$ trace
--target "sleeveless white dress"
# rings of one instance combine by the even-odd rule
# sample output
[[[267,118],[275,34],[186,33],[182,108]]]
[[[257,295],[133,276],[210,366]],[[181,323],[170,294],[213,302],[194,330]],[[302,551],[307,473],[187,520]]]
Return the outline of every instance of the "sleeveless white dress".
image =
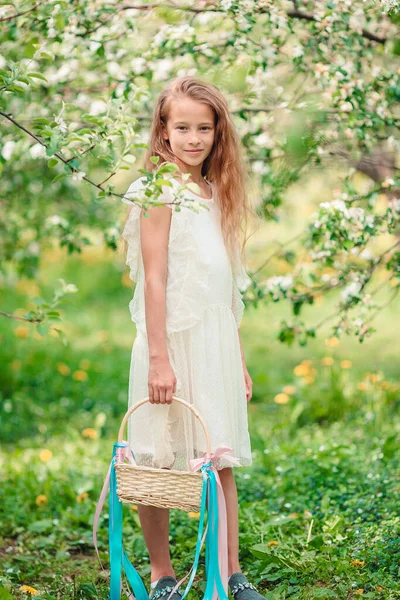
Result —
[[[194,405],[204,420],[210,436],[212,453],[221,444],[232,447],[231,455],[237,458],[242,466],[252,465],[251,447],[248,426],[246,394],[238,331],[244,308],[242,292],[251,282],[237,254],[232,266],[225,246],[220,221],[220,211],[215,186],[211,186],[214,194],[212,200],[203,199],[191,192],[184,192],[199,207],[199,213],[184,205],[177,211],[170,205],[172,212],[168,248],[168,271],[166,295],[166,328],[169,359],[177,380],[175,395]],[[137,464],[156,468],[167,467],[179,470],[189,470],[189,460],[203,456],[207,448],[203,429],[199,421],[187,407],[175,401],[168,405],[146,403],[136,410],[128,421],[128,440],[132,448]],[[144,272],[140,241],[140,220],[141,206],[133,205],[121,236],[128,242],[127,263],[130,269],[130,278],[136,283],[133,298],[129,304],[130,313],[137,332],[132,349],[129,384],[129,407],[148,396],[149,351],[146,330],[144,288]],[[145,180],[143,176],[130,185],[125,197],[141,199]],[[159,202],[172,202],[172,192],[181,184],[172,178],[173,187],[163,186]],[[232,466],[225,458],[214,460],[216,469]]]

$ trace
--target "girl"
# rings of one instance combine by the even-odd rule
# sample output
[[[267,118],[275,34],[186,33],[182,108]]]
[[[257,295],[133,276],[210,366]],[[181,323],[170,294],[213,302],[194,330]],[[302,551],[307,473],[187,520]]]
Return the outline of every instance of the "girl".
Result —
[[[172,162],[198,186],[200,194],[185,191],[185,195],[201,206],[197,212],[185,205],[177,212],[171,203],[181,184],[178,174],[171,179],[173,188],[165,186],[159,199],[164,205],[149,208],[146,218],[138,205],[133,205],[122,234],[127,243],[126,261],[130,268],[130,277],[136,284],[134,296],[130,304],[131,317],[136,324],[137,334],[133,344],[129,388],[129,406],[148,395],[149,401],[138,410],[128,424],[128,436],[137,464],[188,471],[189,459],[205,456],[206,450],[205,436],[198,421],[188,409],[172,399],[173,393],[196,406],[204,420],[210,434],[212,450],[222,444],[229,446],[242,467],[252,465],[252,460],[246,407],[252,396],[252,381],[246,367],[239,331],[244,307],[240,290],[249,281],[242,260],[246,229],[248,214],[255,215],[245,195],[245,168],[240,152],[240,144],[224,98],[214,85],[191,76],[184,76],[171,81],[161,93],[155,107],[149,145],[144,167],[150,171],[155,168],[149,156],[159,156],[162,162]],[[138,504],[138,511],[151,563],[151,594],[156,600],[177,583],[169,552],[169,510]],[[229,585],[235,600],[260,600],[264,598],[241,572],[238,556],[238,499],[232,464],[220,456],[213,464],[218,470],[226,501],[228,525],[228,565]],[[131,198],[143,198],[144,180],[143,176],[132,183],[126,195]],[[179,588],[170,600],[180,600]]]

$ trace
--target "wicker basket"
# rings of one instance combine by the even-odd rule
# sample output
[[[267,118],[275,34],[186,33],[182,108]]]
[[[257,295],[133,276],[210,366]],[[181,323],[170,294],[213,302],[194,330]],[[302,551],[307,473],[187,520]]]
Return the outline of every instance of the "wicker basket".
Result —
[[[200,508],[203,482],[203,474],[199,472],[182,471],[149,467],[121,462],[115,462],[115,469],[117,484],[117,494],[121,502],[156,506],[163,508],[170,508],[198,512]],[[203,428],[206,437],[207,451],[207,456],[211,454],[210,438],[205,424],[198,411],[190,404],[177,396],[173,396],[173,401],[179,402],[190,409],[199,420]],[[138,402],[128,410],[122,421],[118,436],[118,442],[122,444],[124,431],[127,420],[140,406],[149,401],[148,396]]]

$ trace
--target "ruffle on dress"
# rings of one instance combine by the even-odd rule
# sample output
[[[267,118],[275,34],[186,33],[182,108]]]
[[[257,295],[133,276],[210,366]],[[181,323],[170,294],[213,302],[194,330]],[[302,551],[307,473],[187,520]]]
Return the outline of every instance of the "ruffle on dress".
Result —
[[[251,283],[251,280],[247,274],[240,257],[241,256],[238,247],[233,260],[232,269],[232,309],[238,329],[240,326],[244,311],[245,305],[242,298],[244,293]]]
[[[200,250],[192,230],[192,210],[186,206],[180,206],[180,210],[176,211],[174,205],[169,205],[172,211],[168,248],[168,270],[166,300],[166,330],[168,334],[188,329],[201,319],[203,310],[207,307],[207,300],[209,293],[209,263]],[[144,295],[144,270],[141,252],[140,233],[140,222],[141,206],[133,205],[121,236],[127,241],[128,247],[126,262],[130,269],[130,278],[136,285],[133,298],[129,304],[131,318],[135,323],[138,331],[146,332],[145,306]],[[142,201],[145,197],[143,193],[145,177],[132,182],[124,196]],[[168,186],[162,186],[162,193],[157,200],[161,202],[173,202],[173,189]]]

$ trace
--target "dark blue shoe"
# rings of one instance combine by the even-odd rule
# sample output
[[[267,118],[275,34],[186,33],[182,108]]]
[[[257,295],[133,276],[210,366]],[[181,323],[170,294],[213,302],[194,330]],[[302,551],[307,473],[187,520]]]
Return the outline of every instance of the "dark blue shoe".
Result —
[[[255,586],[247,580],[246,576],[241,572],[236,572],[231,575],[228,581],[229,587],[234,600],[267,600],[264,596],[260,594]]]
[[[157,600],[159,599],[166,600],[170,594],[172,590],[178,582],[173,576],[164,576],[159,579],[155,588],[151,591],[149,596],[150,600]],[[180,590],[180,588],[178,588],[171,597],[170,600],[180,600],[183,594]]]

